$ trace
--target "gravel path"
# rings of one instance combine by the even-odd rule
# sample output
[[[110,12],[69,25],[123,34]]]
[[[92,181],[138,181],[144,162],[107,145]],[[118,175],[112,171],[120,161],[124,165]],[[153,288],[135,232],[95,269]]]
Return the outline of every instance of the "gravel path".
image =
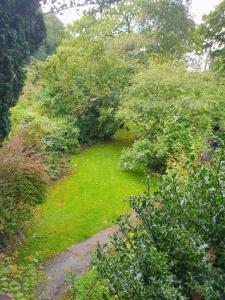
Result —
[[[72,272],[76,277],[88,271],[90,265],[91,259],[96,247],[96,244],[98,241],[102,244],[106,243],[116,230],[118,228],[115,226],[102,231],[85,241],[78,244],[74,245],[69,248],[64,252],[56,256],[49,261],[44,265],[44,270],[46,274],[47,282],[38,286],[36,291],[38,300],[56,300],[60,299],[65,293],[68,289],[67,278],[67,273]]]

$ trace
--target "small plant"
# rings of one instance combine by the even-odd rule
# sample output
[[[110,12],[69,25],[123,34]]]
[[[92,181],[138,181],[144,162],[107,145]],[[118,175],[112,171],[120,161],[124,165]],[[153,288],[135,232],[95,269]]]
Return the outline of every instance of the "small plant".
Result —
[[[68,292],[68,299],[71,300],[109,300],[111,299],[109,294],[108,285],[108,280],[100,278],[95,268],[94,268],[82,276],[80,276],[76,281],[72,273],[69,274],[68,279],[70,284],[70,288]]]

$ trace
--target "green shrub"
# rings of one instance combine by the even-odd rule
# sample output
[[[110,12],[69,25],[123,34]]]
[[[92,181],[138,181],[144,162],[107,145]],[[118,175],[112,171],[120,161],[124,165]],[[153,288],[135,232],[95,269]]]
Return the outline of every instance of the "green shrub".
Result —
[[[28,90],[27,100],[23,94],[23,100],[18,103],[15,109],[13,109],[12,120],[13,118],[13,128],[11,136],[22,135],[25,141],[35,149],[36,151],[47,154],[51,155],[51,152],[55,152],[67,154],[75,153],[79,148],[78,135],[79,137],[79,131],[76,126],[64,118],[50,118],[46,115],[41,112],[38,106],[35,107],[35,102],[39,96],[39,92],[37,90],[37,94],[30,95]]]
[[[73,275],[69,273],[69,278],[70,288],[68,292],[68,299],[71,300],[86,300],[84,299],[93,300],[110,300],[111,298],[109,294],[108,285],[108,280],[104,280],[99,277],[97,272],[94,267],[93,269],[86,273],[87,274],[81,275],[75,282]]]
[[[111,288],[120,299],[196,299],[203,299],[218,300],[223,298],[225,294],[224,284],[225,276],[225,227],[224,223],[225,217],[225,179],[224,175],[225,167],[224,149],[215,152],[211,163],[203,163],[192,158],[186,166],[189,175],[186,181],[181,180],[178,175],[163,176],[157,192],[152,196],[148,192],[130,198],[130,205],[135,210],[137,217],[137,222],[131,222],[128,217],[124,217],[119,220],[119,230],[114,236],[108,246],[98,246],[97,255],[95,262],[100,275],[110,281]]]
[[[100,25],[94,17],[85,17],[69,28],[69,35],[63,41],[57,49],[56,53],[47,59],[45,63],[40,66],[40,72],[42,79],[43,86],[40,98],[43,112],[55,118],[62,117],[67,119],[72,123],[79,128],[79,142],[89,144],[108,139],[113,135],[118,127],[118,123],[115,116],[118,106],[118,99],[124,87],[133,73],[134,67],[120,57],[116,51],[109,46],[112,38],[109,34],[103,33],[98,29],[97,38],[95,30]],[[89,28],[91,22],[93,27]],[[100,30],[104,31],[103,26]]]
[[[0,152],[0,216],[1,214],[0,223],[0,244],[1,246],[8,242],[12,236],[20,227],[23,221],[27,220],[31,215],[32,209],[35,205],[43,202],[45,198],[47,178],[45,168],[41,159],[31,148],[27,147],[21,137],[17,137],[4,147]]]
[[[11,299],[18,300],[24,300],[35,299],[34,289],[37,284],[43,280],[43,275],[41,269],[37,266],[37,262],[31,261],[25,265],[18,265],[15,258],[2,255],[0,257],[0,296],[7,296]]]
[[[44,163],[47,165],[49,173],[52,179],[55,179],[65,171],[66,167],[66,162],[70,154],[73,154],[79,151],[79,141],[78,143],[79,132],[78,128],[73,124],[64,118],[50,118],[42,113],[37,104],[37,98],[39,94],[38,88],[35,93],[30,95],[30,91],[29,82],[27,82],[24,95],[19,102],[16,107],[12,112],[13,120],[13,128],[10,137],[11,140],[16,136],[20,135],[28,145],[38,153],[40,153],[43,157]]]
[[[224,88],[223,83],[216,80],[211,74],[205,73],[191,73],[186,71],[184,66],[179,62],[154,59],[149,61],[149,66],[145,67],[133,77],[130,85],[121,98],[120,110],[118,116],[122,123],[131,130],[138,134],[138,138],[134,143],[132,148],[124,151],[121,161],[121,166],[126,169],[149,168],[158,169],[165,169],[169,160],[174,159],[178,161],[183,154],[189,155],[192,152],[199,152],[208,145],[210,140],[215,135],[215,128],[221,130],[225,128],[225,111]]]

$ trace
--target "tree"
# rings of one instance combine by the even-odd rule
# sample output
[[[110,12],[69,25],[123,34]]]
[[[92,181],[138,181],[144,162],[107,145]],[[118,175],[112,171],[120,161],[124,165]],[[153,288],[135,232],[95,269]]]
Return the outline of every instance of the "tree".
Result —
[[[84,7],[86,12],[92,12],[101,11],[106,8],[110,7],[116,3],[117,3],[123,0],[58,0],[60,1],[54,0],[39,0],[39,1],[42,5],[44,9],[48,9],[50,6],[50,11],[46,12],[49,13],[53,12],[55,13],[59,13],[63,11],[71,8],[75,8],[80,9],[78,8]]]
[[[57,12],[57,13],[70,7],[75,7],[86,6],[88,11],[90,6],[96,8],[103,6],[113,4],[116,0],[63,0],[59,1],[53,0],[2,0],[0,4],[0,144],[10,131],[10,115],[9,108],[16,104],[17,100],[22,89],[25,77],[24,66],[28,61],[31,55],[35,53],[41,44],[45,36],[45,29],[43,17],[40,9],[41,7],[50,6],[51,12]]]
[[[45,35],[45,29],[43,17],[40,8],[39,2],[35,0],[19,0],[15,1],[11,0],[3,0],[0,4],[0,142],[6,137],[10,129],[10,122],[9,118],[10,114],[9,109],[16,103],[24,83],[25,73],[23,67],[27,63],[30,56],[37,50]]]
[[[205,23],[200,26],[200,30],[203,36],[203,47],[208,53],[211,60],[211,64],[212,68],[216,70],[220,75],[225,76],[225,14],[224,16],[225,8],[225,0],[223,0],[215,9],[215,10],[208,15],[204,17]]]
[[[137,133],[138,137],[131,148],[126,149],[122,155],[121,164],[125,169],[148,168],[163,170],[171,159],[179,160],[181,156],[185,156],[192,151],[198,152],[207,144],[209,139],[213,137],[215,128],[224,128],[225,108],[223,81],[221,85],[211,74],[205,73],[195,73],[187,72],[184,66],[180,62],[169,60],[165,60],[151,59],[148,66],[145,66],[132,78],[131,83],[125,90],[121,98],[118,116],[125,125],[131,130]]]
[[[189,50],[190,44],[190,35],[194,27],[194,23],[189,14],[189,8],[190,2],[185,0],[162,0],[158,1],[150,0],[141,0],[127,1],[123,0],[111,7],[106,7],[101,13],[102,16],[108,18],[113,17],[117,19],[117,31],[128,33],[126,34],[137,33],[144,38],[143,48],[148,52],[155,53],[160,53],[163,55],[181,57]]]
[[[51,13],[51,14],[44,15],[44,20],[46,28],[46,37],[43,42],[41,46],[38,50],[34,55],[34,58],[41,60],[45,60],[47,57],[53,53],[59,44],[63,37],[64,31],[64,26],[62,22],[60,20],[55,14]]]
[[[177,57],[181,57],[189,48],[190,34],[194,27],[194,23],[189,14],[189,9],[190,1],[186,0],[171,0],[149,1],[138,0],[136,4],[140,7],[141,13],[139,16],[138,21],[141,27],[141,31],[148,33],[153,34],[153,42],[149,46],[149,50],[157,53],[161,53],[164,55],[174,55]]]
[[[118,127],[115,117],[115,113],[118,107],[118,99],[124,87],[133,73],[133,66],[128,63],[121,58],[116,51],[109,46],[112,38],[101,33],[106,28],[102,28],[97,20],[93,17],[84,16],[81,20],[70,27],[70,34],[63,41],[57,49],[56,53],[47,59],[40,69],[43,89],[41,93],[42,107],[44,111],[55,117],[64,117],[80,129],[80,134],[79,141],[82,143],[92,143],[101,140],[109,139]]]

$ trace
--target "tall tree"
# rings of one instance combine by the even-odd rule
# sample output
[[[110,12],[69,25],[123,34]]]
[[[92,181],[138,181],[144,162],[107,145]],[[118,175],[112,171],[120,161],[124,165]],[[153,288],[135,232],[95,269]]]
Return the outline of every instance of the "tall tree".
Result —
[[[39,2],[35,0],[1,0],[0,5],[0,142],[6,137],[10,129],[9,110],[17,101],[23,85],[25,74],[23,68],[30,56],[37,50],[45,35],[45,29],[43,17],[40,8]]]
[[[34,58],[41,60],[44,60],[56,50],[56,49],[63,37],[64,31],[64,26],[63,24],[57,16],[53,13],[49,14],[44,15],[44,19],[46,28],[46,37],[43,42],[43,43],[36,53],[34,54]]]
[[[189,50],[190,38],[190,34],[194,28],[194,23],[189,14],[190,0],[161,0],[157,1],[151,0],[135,0],[131,1],[124,0],[118,1],[117,5],[107,7],[102,11],[102,15],[108,17],[112,16],[116,18],[118,23],[117,30],[121,32],[134,33],[139,33],[144,39],[143,47],[149,52],[153,52],[158,53],[172,55],[180,57]]]
[[[225,76],[225,0],[223,0],[215,9],[214,11],[204,18],[205,22],[200,28],[201,33],[202,33],[204,38],[203,45],[204,49],[208,52],[208,54],[211,59],[211,66],[223,76]]]

